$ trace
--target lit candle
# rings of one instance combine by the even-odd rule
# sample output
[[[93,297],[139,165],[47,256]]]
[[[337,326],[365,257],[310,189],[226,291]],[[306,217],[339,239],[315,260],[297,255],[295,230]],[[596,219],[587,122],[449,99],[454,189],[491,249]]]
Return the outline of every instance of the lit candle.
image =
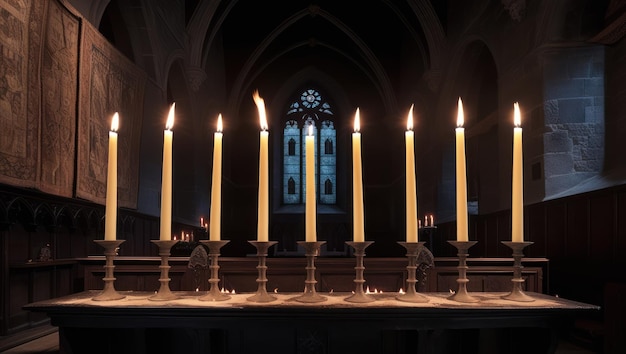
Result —
[[[214,134],[213,168],[212,175],[211,205],[210,216],[211,225],[210,228],[210,241],[219,241],[221,232],[220,228],[221,222],[221,194],[222,172],[222,140],[223,136],[222,131],[222,115],[219,113],[217,125],[217,130]]]
[[[268,165],[268,127],[264,103],[264,100],[259,96],[258,91],[254,91],[253,97],[258,109],[261,127],[260,138],[259,171],[258,209],[257,241],[262,242],[268,242],[269,224],[269,199],[268,190],[269,186]]]
[[[305,139],[306,157],[306,172],[306,188],[305,211],[305,238],[306,242],[317,242],[316,231],[316,206],[315,161],[315,142],[313,134],[313,125],[309,125],[308,130],[308,134]]]
[[[171,106],[168,116],[164,133],[163,155],[162,178],[161,205],[160,232],[160,240],[171,240],[171,228],[172,206],[172,154],[173,134],[172,129],[174,122],[175,102]]]
[[[363,198],[362,173],[361,142],[359,109],[357,108],[354,121],[354,131],[352,135],[353,168],[353,242],[364,242],[364,221]]]
[[[457,217],[457,241],[468,241],[468,223],[467,200],[466,173],[465,143],[463,123],[464,125],[464,113],[461,98],[458,99],[458,109],[456,135],[456,195]]]
[[[107,174],[107,185],[105,215],[105,240],[116,240],[117,212],[117,162],[118,136],[117,132],[119,123],[119,116],[117,112],[113,116],[111,126],[109,133],[108,167]]]
[[[513,153],[512,180],[512,242],[524,242],[523,225],[523,175],[522,140],[521,115],[517,101],[514,105],[514,122]]]
[[[415,167],[414,144],[413,117],[413,105],[411,105],[407,120],[407,131],[405,132],[406,160],[405,166],[406,170],[406,183],[406,242],[418,242],[418,227],[417,222],[418,218],[417,211],[416,190]],[[427,226],[426,220],[424,225]]]

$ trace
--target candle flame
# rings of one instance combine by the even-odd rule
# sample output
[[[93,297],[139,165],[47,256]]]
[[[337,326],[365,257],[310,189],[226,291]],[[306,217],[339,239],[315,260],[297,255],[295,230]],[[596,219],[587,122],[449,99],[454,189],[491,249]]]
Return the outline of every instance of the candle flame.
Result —
[[[309,124],[308,129],[308,136],[313,136],[313,124]]]
[[[521,116],[518,102],[515,102],[514,105],[514,123],[515,127],[520,127],[521,123]]]
[[[360,130],[360,119],[359,108],[357,108],[356,111],[354,121],[354,130],[355,132],[359,132]]]
[[[166,124],[166,128],[167,130],[171,130],[173,128],[175,112],[175,103],[172,103],[171,108],[170,108]]]
[[[413,113],[414,105],[412,104],[410,108],[407,120],[407,130],[413,130]]]
[[[458,106],[457,123],[457,127],[463,127],[464,123],[464,114],[462,101],[460,97],[459,96],[458,102]]]
[[[259,95],[258,90],[255,90],[253,94],[253,98],[258,110],[259,114],[261,129],[265,131],[269,128],[267,123],[265,107],[263,97],[262,99]]]
[[[219,132],[221,133],[223,129],[222,118],[221,112],[218,116],[217,127],[217,132]]]
[[[119,116],[118,112],[115,112],[112,119],[111,127],[111,131],[113,132],[117,132],[119,125]]]

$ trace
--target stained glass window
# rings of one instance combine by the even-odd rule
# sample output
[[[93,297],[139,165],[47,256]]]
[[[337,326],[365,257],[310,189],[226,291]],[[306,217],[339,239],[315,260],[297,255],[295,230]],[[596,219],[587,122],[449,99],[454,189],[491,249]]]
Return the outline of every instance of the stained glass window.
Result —
[[[318,204],[336,204],[337,199],[336,190],[336,155],[336,131],[334,126],[333,113],[331,106],[315,88],[308,88],[294,96],[295,100],[290,105],[287,111],[285,125],[283,129],[283,199],[283,204],[303,204],[306,187],[305,172],[305,150],[302,145],[308,132],[309,126],[313,127],[312,132],[315,137],[315,159],[316,189]]]

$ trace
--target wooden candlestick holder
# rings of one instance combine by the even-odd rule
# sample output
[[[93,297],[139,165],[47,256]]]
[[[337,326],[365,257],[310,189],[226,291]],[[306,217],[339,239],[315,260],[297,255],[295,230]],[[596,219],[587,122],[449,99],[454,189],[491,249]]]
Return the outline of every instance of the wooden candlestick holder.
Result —
[[[528,246],[533,244],[533,242],[520,242],[502,241],[503,244],[511,248],[514,261],[513,269],[514,273],[512,280],[512,291],[508,294],[502,297],[504,299],[521,302],[531,302],[536,300],[527,294],[522,290],[522,286],[525,281],[522,275],[522,270],[523,268],[521,259],[524,256],[523,249]]]
[[[103,277],[104,285],[103,291],[98,295],[91,299],[98,301],[119,300],[126,296],[120,294],[115,290],[114,283],[116,279],[114,276],[114,259],[117,253],[118,246],[126,240],[93,240],[99,245],[104,248],[105,262],[105,276]]]
[[[222,292],[219,287],[219,267],[218,261],[220,254],[220,249],[230,241],[224,240],[201,240],[200,242],[206,245],[209,249],[210,266],[211,276],[209,280],[210,288],[207,293],[198,299],[202,301],[222,301],[230,299],[230,296]]]
[[[152,243],[156,244],[159,248],[159,255],[161,258],[161,263],[159,267],[161,271],[159,280],[160,284],[160,287],[156,294],[148,298],[149,300],[156,301],[162,301],[173,300],[178,298],[178,296],[172,293],[169,286],[170,281],[169,274],[169,268],[170,270],[169,261],[170,251],[173,245],[179,242],[178,240],[151,240]]]
[[[396,299],[400,301],[418,303],[424,303],[429,301],[428,298],[416,291],[416,287],[417,279],[416,275],[417,265],[417,259],[424,246],[425,242],[397,242],[405,248],[407,252],[406,255],[408,260],[407,271],[407,293],[396,296]]]
[[[345,299],[345,301],[359,303],[365,303],[375,301],[375,299],[364,291],[364,285],[365,281],[364,276],[364,269],[365,271],[364,263],[365,249],[373,243],[373,241],[353,242],[347,241],[346,244],[350,246],[354,249],[354,254],[356,258],[356,266],[354,267],[356,274],[354,281],[355,285],[355,293]]]
[[[458,285],[458,289],[455,294],[451,295],[449,299],[461,302],[469,303],[474,302],[478,302],[479,299],[470,295],[467,291],[467,283],[470,281],[467,277],[467,271],[468,267],[466,261],[468,255],[468,249],[477,243],[477,241],[447,241],[457,249],[457,255],[459,259],[459,264],[457,268],[459,273],[459,276],[457,280]]]
[[[265,303],[266,302],[270,302],[276,300],[276,297],[271,295],[267,293],[266,285],[268,281],[266,274],[267,271],[266,260],[268,253],[269,248],[277,243],[277,241],[247,241],[257,248],[258,265],[256,267],[258,271],[258,277],[256,281],[258,285],[256,293],[252,296],[247,298],[248,301]]]
[[[305,288],[303,294],[294,298],[294,300],[301,302],[310,303],[322,302],[327,300],[327,298],[318,294],[315,288],[317,282],[315,279],[315,257],[319,256],[320,247],[327,242],[325,241],[316,241],[312,242],[304,241],[298,241],[297,243],[305,248],[305,254],[307,261],[306,272],[307,270],[307,276],[305,282]]]

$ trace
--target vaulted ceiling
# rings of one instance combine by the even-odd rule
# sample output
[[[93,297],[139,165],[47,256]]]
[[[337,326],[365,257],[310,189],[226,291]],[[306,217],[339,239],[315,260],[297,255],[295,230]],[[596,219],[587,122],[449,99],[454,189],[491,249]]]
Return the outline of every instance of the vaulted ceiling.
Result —
[[[303,69],[312,68],[338,82],[347,82],[368,88],[388,113],[398,110],[398,92],[409,83],[414,84],[426,75],[430,78],[438,75],[445,44],[446,1],[428,0],[382,0],[362,2],[353,2],[329,0],[294,0],[278,3],[251,0],[211,1],[190,0],[173,2],[132,0],[111,0],[100,22],[100,30],[133,60],[159,80],[159,68],[167,63],[146,62],[145,58],[158,56],[162,43],[151,43],[149,38],[140,39],[142,34],[149,37],[152,32],[171,32],[175,38],[178,30],[185,34],[179,41],[184,53],[185,65],[189,68],[202,68],[205,73],[211,70],[207,65],[215,65],[211,59],[221,55],[226,93],[232,105],[239,105],[242,99],[247,99],[250,88],[260,77],[265,82],[284,83]],[[151,28],[151,23],[167,23],[168,28]],[[126,30],[118,28],[118,23],[126,23]],[[161,48],[165,53],[173,48]]]

